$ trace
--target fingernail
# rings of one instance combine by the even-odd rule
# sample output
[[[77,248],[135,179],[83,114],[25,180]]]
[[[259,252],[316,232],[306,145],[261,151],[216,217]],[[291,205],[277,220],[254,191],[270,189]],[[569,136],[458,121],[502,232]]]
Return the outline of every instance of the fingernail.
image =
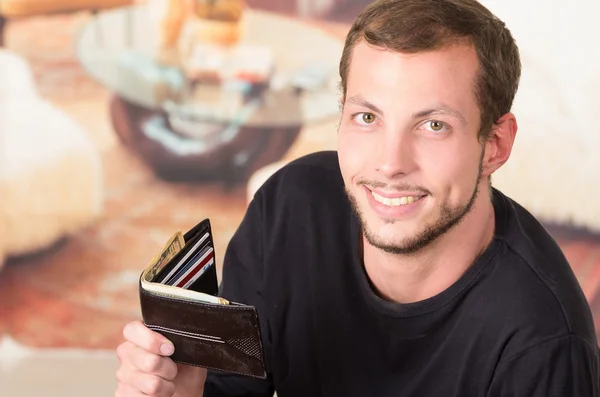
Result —
[[[174,348],[172,344],[168,343],[165,343],[161,345],[160,350],[161,354],[166,355],[170,355],[174,352]]]

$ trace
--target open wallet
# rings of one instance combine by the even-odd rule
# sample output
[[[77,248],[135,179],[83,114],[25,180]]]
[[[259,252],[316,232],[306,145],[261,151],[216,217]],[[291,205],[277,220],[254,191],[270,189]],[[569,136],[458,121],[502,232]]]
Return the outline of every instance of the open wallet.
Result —
[[[229,301],[218,295],[218,285],[212,232],[209,218],[205,219],[183,235],[179,230],[174,234],[142,273],[139,280],[139,291],[142,319],[147,327],[165,336],[174,344],[175,350],[171,357],[175,362],[265,379],[266,375],[263,346],[257,312],[254,306]]]

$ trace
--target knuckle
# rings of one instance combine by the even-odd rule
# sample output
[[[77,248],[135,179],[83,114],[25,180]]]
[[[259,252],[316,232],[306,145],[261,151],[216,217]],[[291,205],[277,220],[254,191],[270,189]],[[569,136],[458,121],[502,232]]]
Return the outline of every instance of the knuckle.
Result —
[[[131,340],[136,338],[140,332],[141,326],[142,325],[140,321],[136,320],[128,323],[124,326],[122,331],[123,335],[126,340]]]
[[[166,359],[165,362],[165,375],[166,379],[170,380],[174,380],[176,377],[178,372],[178,368],[175,362],[170,359]]]
[[[114,394],[114,397],[123,397],[125,396],[123,388],[123,386],[120,382]]]
[[[122,329],[122,333],[124,338],[127,339],[131,331],[130,332],[131,327],[131,323],[127,323]]]
[[[118,368],[118,369],[116,372],[116,378],[118,382],[122,385],[122,384],[126,383],[127,377],[125,368],[122,366]]]
[[[161,359],[159,356],[152,354],[148,354],[143,363],[144,371],[149,373],[153,373],[160,369]]]
[[[151,395],[160,393],[161,389],[161,386],[162,382],[160,378],[156,376],[153,376],[147,379],[147,388],[146,393]]]
[[[116,355],[120,362],[122,362],[125,360],[127,347],[127,343],[121,343],[116,349]]]
[[[165,395],[170,396],[172,396],[175,392],[175,384],[172,382],[164,382],[164,389]]]

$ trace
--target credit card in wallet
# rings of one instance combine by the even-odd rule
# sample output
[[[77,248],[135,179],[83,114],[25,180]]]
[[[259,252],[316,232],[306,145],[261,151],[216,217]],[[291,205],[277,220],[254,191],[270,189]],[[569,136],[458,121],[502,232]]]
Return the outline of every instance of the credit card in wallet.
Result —
[[[165,283],[169,281],[171,277],[175,275],[182,266],[194,255],[204,242],[208,240],[210,234],[207,232],[195,242],[191,248],[189,248],[183,257],[179,259],[178,263],[171,268],[167,271],[167,265],[163,271],[163,272],[159,273],[157,282],[161,283]],[[186,249],[184,246],[184,252]],[[160,274],[164,273],[166,274]]]
[[[209,246],[204,246],[198,250],[195,254],[182,265],[178,269],[175,274],[162,283],[169,285],[173,285],[173,282],[178,279],[197,263],[200,259],[211,247]]]
[[[214,249],[211,247],[206,247],[196,255],[194,257],[189,263],[182,267],[180,271],[165,284],[183,288],[187,288],[193,282],[197,280],[201,275],[205,271],[214,263]]]

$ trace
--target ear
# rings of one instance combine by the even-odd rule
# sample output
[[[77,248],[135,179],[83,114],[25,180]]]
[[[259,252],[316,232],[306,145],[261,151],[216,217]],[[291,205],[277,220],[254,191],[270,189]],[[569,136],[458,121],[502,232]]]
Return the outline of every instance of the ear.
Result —
[[[509,159],[512,149],[518,128],[516,118],[513,113],[507,113],[499,119],[493,127],[489,137],[485,144],[486,148],[483,163],[483,175],[488,176],[493,174],[497,170]]]

